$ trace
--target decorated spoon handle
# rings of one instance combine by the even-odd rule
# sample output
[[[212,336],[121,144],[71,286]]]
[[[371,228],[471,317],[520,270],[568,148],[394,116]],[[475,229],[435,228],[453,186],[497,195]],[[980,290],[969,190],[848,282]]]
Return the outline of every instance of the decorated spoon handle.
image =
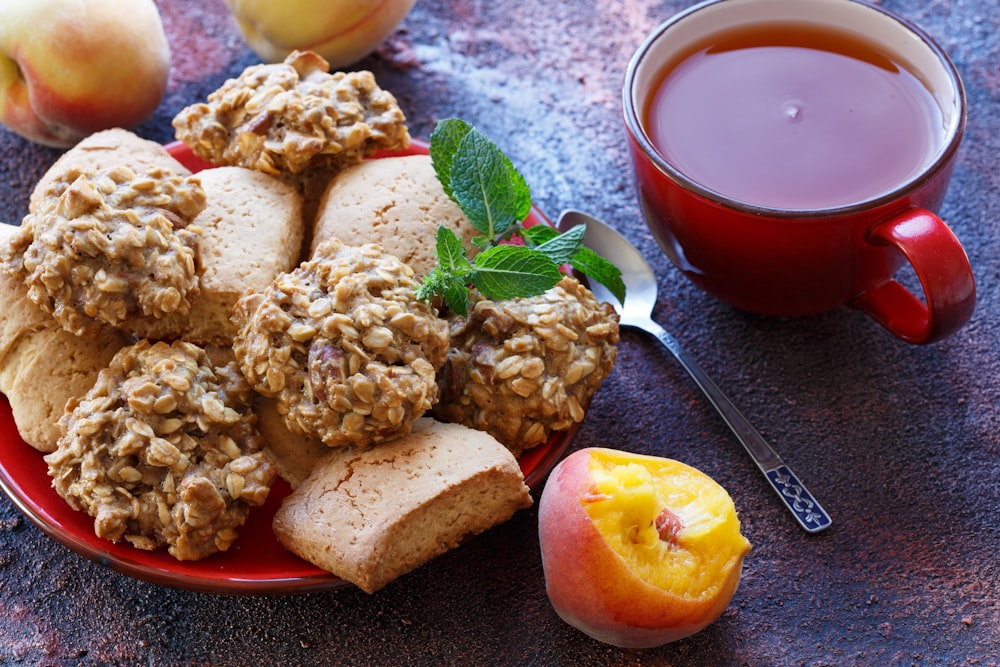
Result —
[[[693,357],[683,348],[673,336],[651,319],[639,326],[660,340],[671,352],[695,381],[720,414],[763,473],[784,504],[793,514],[802,528],[811,533],[820,532],[832,524],[831,518],[814,498],[794,473],[753,426],[706,373]]]

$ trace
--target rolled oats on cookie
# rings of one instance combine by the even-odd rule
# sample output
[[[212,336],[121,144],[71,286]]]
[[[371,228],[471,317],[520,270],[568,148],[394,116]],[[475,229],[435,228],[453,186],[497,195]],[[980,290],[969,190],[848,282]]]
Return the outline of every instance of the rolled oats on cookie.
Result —
[[[137,548],[150,550],[166,545],[170,554],[179,560],[197,560],[230,547],[251,506],[262,505],[278,472],[264,452],[252,409],[253,393],[234,363],[216,367],[202,348],[186,342],[154,343],[144,340],[119,351],[84,398],[70,401],[60,424],[62,432],[56,451],[45,457],[55,490],[74,508],[92,515],[96,535],[114,542],[124,539]]]
[[[394,150],[409,147],[410,140],[404,116],[393,95],[378,86],[372,73],[367,71],[330,73],[328,63],[316,53],[292,52],[283,63],[250,66],[237,78],[228,80],[203,103],[193,104],[182,110],[173,120],[177,139],[188,145],[201,158],[220,165],[242,166],[272,174],[299,174],[307,170],[336,168],[355,163],[381,149]]]
[[[232,313],[238,329],[232,348],[249,383],[263,395],[274,399],[290,430],[319,438],[329,446],[355,445],[363,447],[409,433],[412,422],[430,409],[437,396],[436,372],[445,361],[448,347],[448,326],[427,303],[416,300],[416,281],[411,269],[394,256],[384,253],[378,245],[346,246],[335,239],[320,247],[313,258],[289,273],[280,274],[265,291],[245,293]]]
[[[52,180],[37,211],[26,216],[3,256],[4,269],[20,275],[28,288],[28,297],[44,311],[50,313],[68,332],[93,337],[104,323],[126,329],[130,318],[157,318],[186,313],[198,291],[202,269],[199,254],[201,228],[190,224],[207,202],[197,177],[177,175],[157,166],[139,174],[126,166],[93,172],[71,167]]]
[[[490,433],[518,456],[522,451],[544,443],[552,432],[566,429],[583,420],[589,400],[613,368],[619,338],[618,317],[610,304],[599,304],[591,292],[574,278],[566,277],[550,290],[536,297],[491,301],[474,291],[469,317],[450,316],[451,348],[439,378],[442,393],[432,412],[445,421],[460,423]]]

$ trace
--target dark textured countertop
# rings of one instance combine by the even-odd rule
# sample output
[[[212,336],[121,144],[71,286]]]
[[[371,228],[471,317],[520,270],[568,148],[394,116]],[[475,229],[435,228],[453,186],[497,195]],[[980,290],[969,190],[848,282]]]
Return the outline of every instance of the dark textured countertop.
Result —
[[[966,246],[978,283],[979,305],[970,323],[949,340],[921,348],[900,343],[864,315],[847,309],[805,319],[766,318],[735,311],[699,291],[668,264],[642,223],[629,175],[618,95],[625,63],[645,34],[688,2],[493,2],[418,0],[412,13],[380,51],[359,64],[397,95],[415,136],[426,138],[438,119],[456,115],[478,125],[510,155],[531,184],[538,206],[552,217],[573,206],[603,217],[639,245],[655,266],[661,291],[656,318],[675,333],[793,467],[835,519],[833,528],[815,537],[800,531],[692,381],[658,344],[633,331],[624,332],[617,367],[596,397],[572,447],[607,445],[677,458],[706,471],[730,491],[752,547],[735,599],[718,621],[694,637],[657,649],[635,653],[596,643],[559,620],[544,594],[534,507],[369,596],[354,588],[302,595],[258,597],[222,596],[161,587],[124,576],[71,552],[46,536],[0,496],[0,663],[18,665],[754,665],[1000,665],[1000,236],[1000,6],[993,0],[886,0],[883,4],[918,22],[950,53],[964,78],[969,100],[969,126],[943,215]],[[204,96],[257,59],[242,43],[221,0],[159,1],[174,53],[169,93],[155,117],[137,132],[158,141],[171,141],[170,119],[182,106]],[[26,211],[29,189],[59,154],[0,130],[0,219],[16,223]]]

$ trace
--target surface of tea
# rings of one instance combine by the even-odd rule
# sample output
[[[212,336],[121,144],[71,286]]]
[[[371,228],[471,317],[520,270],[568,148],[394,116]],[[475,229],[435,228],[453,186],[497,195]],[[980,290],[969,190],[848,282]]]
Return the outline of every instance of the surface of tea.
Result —
[[[873,45],[844,34],[806,25],[786,24],[752,28],[737,28],[696,46],[666,65],[646,110],[646,128],[652,142],[672,165],[702,186],[733,199],[770,208],[809,210],[850,205],[887,193],[914,176],[935,157],[941,146],[944,127],[942,112],[920,80]]]

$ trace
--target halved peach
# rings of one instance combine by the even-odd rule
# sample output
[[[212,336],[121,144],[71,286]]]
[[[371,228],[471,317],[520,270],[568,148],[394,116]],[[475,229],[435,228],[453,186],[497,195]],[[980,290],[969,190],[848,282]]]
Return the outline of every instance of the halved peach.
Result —
[[[602,642],[626,648],[649,648],[687,637],[717,620],[732,599],[740,580],[743,560],[752,546],[742,534],[734,505],[727,491],[706,474],[678,461],[602,448],[587,448],[572,453],[555,467],[545,485],[539,504],[539,537],[547,593],[555,610],[564,621]]]

